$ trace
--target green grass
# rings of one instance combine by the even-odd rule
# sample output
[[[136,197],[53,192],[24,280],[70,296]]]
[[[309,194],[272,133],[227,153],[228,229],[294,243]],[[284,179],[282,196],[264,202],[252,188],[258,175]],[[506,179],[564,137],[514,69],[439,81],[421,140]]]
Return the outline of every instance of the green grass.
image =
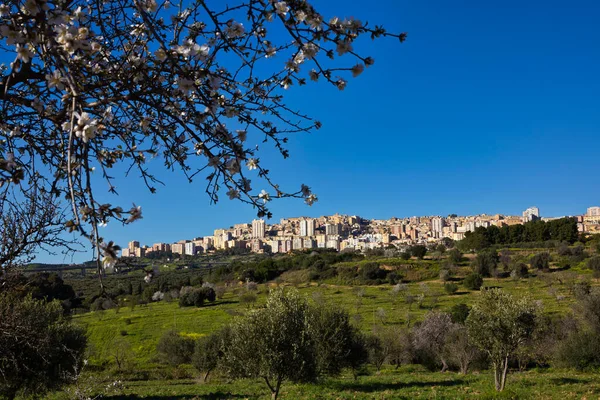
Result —
[[[461,375],[452,372],[444,373],[426,371],[419,366],[407,366],[396,370],[392,368],[385,369],[378,373],[359,377],[356,381],[349,376],[328,379],[315,384],[300,384],[284,383],[280,395],[281,399],[490,399],[567,399],[598,398],[600,394],[600,377],[593,373],[579,373],[557,370],[518,372],[509,374],[507,386],[504,392],[496,393],[493,388],[493,379],[491,373],[480,373]],[[141,381],[124,381],[121,389],[105,391],[105,399],[238,399],[269,399],[269,393],[265,384],[258,380],[241,380],[230,382],[220,377],[216,377],[205,383],[193,378],[179,379],[153,379]],[[96,394],[102,393],[107,382],[96,381]],[[48,397],[53,400],[63,400],[67,398],[66,393],[59,393]]]

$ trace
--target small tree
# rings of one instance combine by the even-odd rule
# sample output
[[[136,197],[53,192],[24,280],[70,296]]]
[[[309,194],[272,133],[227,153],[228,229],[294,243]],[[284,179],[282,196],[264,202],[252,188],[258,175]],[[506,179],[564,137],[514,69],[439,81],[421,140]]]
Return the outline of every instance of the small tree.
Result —
[[[353,345],[357,340],[358,331],[350,323],[350,318],[348,313],[344,310],[336,306],[325,304],[321,304],[311,308],[310,323],[310,330],[315,344],[317,368],[320,375],[338,375],[343,368],[351,366],[350,359],[356,362],[356,357],[350,357],[350,353]]]
[[[536,322],[537,308],[528,298],[517,298],[499,289],[492,289],[483,291],[480,299],[472,308],[466,321],[469,337],[480,349],[488,354],[494,371],[495,387],[497,391],[502,391],[505,386],[509,360],[518,348],[533,334]]]
[[[592,258],[590,258],[587,262],[587,267],[593,271],[593,274],[595,278],[599,278],[600,276],[600,256],[596,256]]]
[[[197,370],[204,373],[203,380],[206,382],[210,373],[218,367],[224,355],[224,351],[229,344],[229,340],[231,333],[229,326],[225,326],[224,328],[210,335],[201,338],[196,342],[194,352],[192,358],[192,363]]]
[[[173,366],[177,366],[181,364],[189,363],[194,352],[194,347],[195,343],[192,339],[181,336],[178,332],[171,330],[164,333],[161,337],[157,345],[157,352],[161,355],[162,359]]]
[[[437,312],[429,312],[422,323],[414,329],[413,335],[414,345],[416,349],[431,359],[436,359],[441,363],[442,367],[441,372],[445,372],[448,368],[447,358],[444,349],[448,335],[456,326],[452,321],[450,314]]]
[[[473,343],[467,333],[467,330],[465,326],[460,324],[454,324],[453,329],[448,332],[445,345],[443,351],[450,362],[458,366],[461,374],[467,374],[472,363],[482,357],[482,353]]]
[[[455,248],[453,248],[447,253],[450,261],[455,264],[461,263],[463,254],[461,253],[459,249]]]
[[[530,262],[531,268],[539,270],[548,271],[550,268],[550,264],[551,258],[549,253],[547,252],[542,252],[544,253],[539,253],[534,255],[530,260]]]
[[[427,252],[427,247],[426,247],[422,245],[415,245],[410,248],[410,251],[411,255],[419,259],[423,259]]]
[[[279,288],[270,293],[264,308],[253,310],[245,318],[234,321],[231,330],[231,340],[224,354],[224,367],[231,378],[262,378],[270,389],[273,400],[277,399],[283,381],[304,382],[316,379],[318,372],[315,350],[315,343],[311,334],[308,322],[310,311],[306,300],[302,298],[296,290],[286,290]]]
[[[463,284],[467,289],[472,290],[479,290],[483,284],[483,279],[481,275],[477,273],[472,273],[465,277],[463,281]]]
[[[13,400],[20,391],[25,395],[40,395],[51,389],[55,389],[70,381],[70,374],[81,368],[87,339],[83,330],[73,325],[64,317],[61,305],[56,301],[49,303],[27,297],[23,299],[9,293],[0,293],[0,396]]]
[[[492,276],[497,266],[498,260],[498,254],[494,251],[485,251],[478,254],[473,262],[473,271],[479,274],[484,277]]]
[[[459,286],[454,283],[449,282],[444,284],[444,289],[446,292],[447,293],[451,295],[457,292]]]

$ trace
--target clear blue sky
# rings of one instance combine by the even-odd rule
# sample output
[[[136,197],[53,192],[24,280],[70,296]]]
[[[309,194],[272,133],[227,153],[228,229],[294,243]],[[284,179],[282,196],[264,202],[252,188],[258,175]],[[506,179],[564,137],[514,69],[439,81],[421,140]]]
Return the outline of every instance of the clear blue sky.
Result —
[[[366,41],[360,50],[374,56],[376,63],[341,92],[323,85],[297,87],[288,93],[288,102],[324,122],[322,130],[292,138],[290,145],[291,158],[284,161],[273,152],[260,156],[263,163],[269,162],[274,178],[292,190],[304,182],[313,188],[320,200],[311,209],[300,200],[275,201],[271,206],[276,222],[282,217],[339,213],[356,214],[370,218],[388,218],[394,216],[495,213],[518,214],[528,206],[537,205],[545,217],[584,213],[587,206],[600,205],[599,153],[600,147],[600,1],[585,1],[426,1],[376,0],[372,1],[318,0],[313,3],[327,15],[351,16],[384,26],[391,31],[408,31],[408,39],[402,46],[395,40]],[[120,181],[121,204],[128,205],[134,201],[143,207],[144,219],[128,227],[112,226],[103,229],[103,236],[123,245],[134,238],[144,244],[173,241],[211,234],[213,229],[253,220],[255,210],[225,198],[218,205],[210,206],[202,181],[190,186],[180,175],[168,175],[169,184],[150,196],[136,177]],[[38,260],[60,262],[63,258],[41,256]],[[89,257],[81,254],[75,262]]]

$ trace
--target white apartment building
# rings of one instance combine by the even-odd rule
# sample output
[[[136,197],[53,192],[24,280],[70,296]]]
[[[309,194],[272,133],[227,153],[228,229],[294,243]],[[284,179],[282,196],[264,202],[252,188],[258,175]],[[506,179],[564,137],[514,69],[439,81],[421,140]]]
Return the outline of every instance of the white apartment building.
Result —
[[[252,238],[256,238],[260,239],[265,237],[265,221],[261,219],[257,220],[253,220],[252,223]]]
[[[306,237],[307,236],[314,236],[315,232],[315,220],[313,219],[304,219],[300,221],[300,236]]]
[[[540,214],[539,209],[538,207],[533,206],[528,208],[523,212],[523,222],[528,222],[533,221],[540,218]]]

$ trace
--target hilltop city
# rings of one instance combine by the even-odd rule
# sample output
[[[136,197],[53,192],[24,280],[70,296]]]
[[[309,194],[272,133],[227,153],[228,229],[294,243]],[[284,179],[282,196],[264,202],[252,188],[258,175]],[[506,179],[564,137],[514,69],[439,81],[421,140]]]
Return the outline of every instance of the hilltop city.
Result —
[[[436,216],[401,218],[392,218],[388,220],[370,219],[338,214],[316,218],[301,217],[281,219],[278,224],[268,224],[262,219],[253,220],[252,223],[240,223],[229,228],[215,229],[213,235],[170,243],[156,243],[151,246],[141,245],[139,241],[132,241],[122,251],[122,257],[144,257],[153,252],[169,252],[182,255],[195,255],[216,250],[235,249],[257,253],[286,253],[292,251],[319,248],[333,249],[339,251],[349,249],[362,251],[389,246],[401,247],[416,244],[431,244],[450,239],[455,241],[462,240],[467,232],[473,231],[479,227],[514,225],[537,220],[549,221],[559,217],[541,217],[539,207],[530,207],[523,212],[522,216],[488,215],[464,216],[450,215],[446,217]],[[584,215],[576,216],[579,232],[600,233],[600,207],[590,207]]]

